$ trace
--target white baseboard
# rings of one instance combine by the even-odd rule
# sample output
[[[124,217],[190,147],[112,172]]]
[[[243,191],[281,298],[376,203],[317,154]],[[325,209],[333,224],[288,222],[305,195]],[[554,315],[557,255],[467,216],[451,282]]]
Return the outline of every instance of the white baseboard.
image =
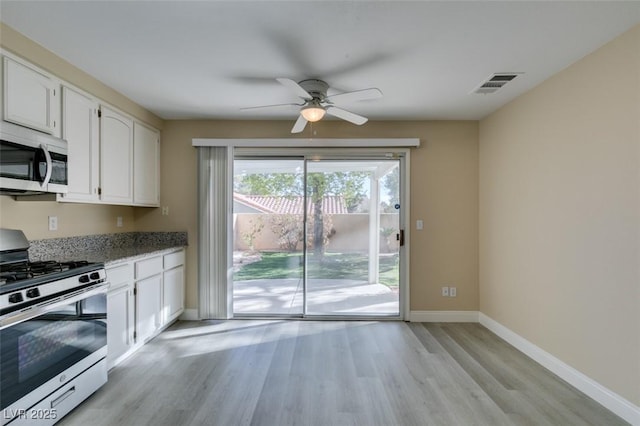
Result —
[[[411,311],[409,320],[412,322],[478,322],[478,311]]]
[[[188,321],[196,321],[200,319],[198,315],[198,310],[196,309],[184,309],[183,313],[179,316],[179,320]]]
[[[624,398],[601,385],[597,382],[522,337],[483,313],[479,313],[478,319],[481,324],[532,359],[599,403],[606,408],[633,425],[640,426],[640,408]]]

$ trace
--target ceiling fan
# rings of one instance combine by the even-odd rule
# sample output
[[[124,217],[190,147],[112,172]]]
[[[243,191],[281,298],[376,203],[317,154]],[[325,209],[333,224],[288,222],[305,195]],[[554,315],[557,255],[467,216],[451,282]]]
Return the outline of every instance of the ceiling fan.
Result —
[[[337,117],[357,125],[361,125],[367,122],[367,118],[333,105],[337,102],[356,101],[374,99],[382,97],[382,92],[377,88],[371,88],[341,93],[327,96],[327,92],[330,86],[325,82],[317,79],[307,79],[299,82],[286,78],[277,78],[276,80],[283,85],[291,89],[297,96],[303,100],[303,103],[294,103],[269,105],[254,107],[242,108],[242,110],[249,110],[265,108],[276,108],[286,106],[296,106],[300,107],[300,113],[290,133],[299,133],[303,131],[306,126],[307,122],[315,122],[320,120],[327,114]]]

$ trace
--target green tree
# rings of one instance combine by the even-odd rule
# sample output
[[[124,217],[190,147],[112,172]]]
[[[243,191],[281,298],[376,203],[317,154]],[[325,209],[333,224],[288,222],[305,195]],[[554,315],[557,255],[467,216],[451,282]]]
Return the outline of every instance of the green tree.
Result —
[[[388,205],[385,204],[384,211],[388,213],[398,213],[394,206],[400,202],[399,197],[400,186],[399,183],[400,178],[399,173],[399,167],[395,167],[392,171],[386,174],[381,180],[382,185],[387,192],[389,199]]]
[[[297,196],[303,193],[303,189],[302,174],[284,173],[265,173],[263,174],[249,174],[238,177],[234,180],[234,191],[242,194],[251,195],[292,196]]]

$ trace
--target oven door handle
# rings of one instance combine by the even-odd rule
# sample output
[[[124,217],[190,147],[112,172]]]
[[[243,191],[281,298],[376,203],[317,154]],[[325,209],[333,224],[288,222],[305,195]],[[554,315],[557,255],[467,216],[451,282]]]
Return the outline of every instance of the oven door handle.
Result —
[[[84,299],[107,292],[110,283],[103,282],[59,297],[31,306],[23,310],[10,313],[0,318],[0,330],[4,329],[17,324],[45,314],[62,306],[77,302]]]
[[[44,154],[47,165],[44,179],[41,183],[41,187],[46,187],[46,186],[49,182],[51,178],[53,165],[52,163],[52,159],[47,147],[45,144],[41,144],[40,147]]]

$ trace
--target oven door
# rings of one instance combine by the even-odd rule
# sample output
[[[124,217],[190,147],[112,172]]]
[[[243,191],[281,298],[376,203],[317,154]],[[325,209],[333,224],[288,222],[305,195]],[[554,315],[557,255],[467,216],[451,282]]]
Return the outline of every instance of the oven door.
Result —
[[[108,284],[103,283],[93,287],[34,308],[1,323],[0,334],[0,403],[3,412],[27,409],[57,388],[65,381],[74,378],[66,376],[72,371],[75,376],[106,356],[107,326],[106,295]],[[83,362],[89,364],[78,370]],[[60,374],[56,381],[51,380]]]

